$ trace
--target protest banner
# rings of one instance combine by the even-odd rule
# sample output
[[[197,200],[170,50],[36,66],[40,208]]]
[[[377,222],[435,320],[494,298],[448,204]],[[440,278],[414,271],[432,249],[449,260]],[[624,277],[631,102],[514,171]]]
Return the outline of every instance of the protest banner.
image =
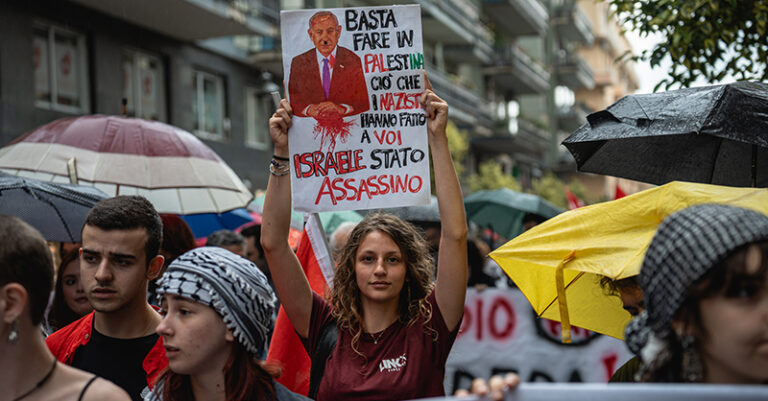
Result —
[[[419,102],[425,86],[423,49],[419,6],[390,6],[336,9],[281,11],[282,51],[287,93],[294,115],[289,137],[293,206],[297,211],[310,212],[394,207],[428,203],[430,193],[429,160],[425,114]]]
[[[700,384],[644,384],[637,383],[625,384],[609,384],[587,383],[580,384],[564,383],[522,383],[518,388],[505,394],[504,401],[649,401],[674,401],[685,400],[708,401],[755,401],[768,399],[768,387],[752,385],[722,385]],[[447,401],[451,400],[472,401],[484,401],[489,398],[475,396],[467,397],[438,397],[423,399],[421,401]]]
[[[519,289],[492,289],[479,291],[468,288],[463,319],[458,336],[447,361],[445,382],[446,394],[453,394],[457,388],[469,388],[471,381],[477,377],[488,378],[492,375],[515,371],[524,382],[544,381],[551,382],[607,382],[616,369],[625,363],[631,356],[623,341],[572,326],[572,343],[563,345],[560,341],[560,322],[538,318],[533,309]]]

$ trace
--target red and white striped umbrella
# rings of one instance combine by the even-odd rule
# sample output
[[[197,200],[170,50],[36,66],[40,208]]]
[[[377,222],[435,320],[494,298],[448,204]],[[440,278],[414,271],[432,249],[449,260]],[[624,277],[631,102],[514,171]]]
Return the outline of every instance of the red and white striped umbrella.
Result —
[[[76,182],[82,185],[93,185],[109,195],[141,195],[149,199],[160,213],[186,214],[197,213],[219,213],[246,206],[253,196],[233,171],[217,154],[189,132],[167,124],[139,119],[99,115],[91,115],[57,120],[24,134],[0,150],[0,169],[8,173],[52,182]]]

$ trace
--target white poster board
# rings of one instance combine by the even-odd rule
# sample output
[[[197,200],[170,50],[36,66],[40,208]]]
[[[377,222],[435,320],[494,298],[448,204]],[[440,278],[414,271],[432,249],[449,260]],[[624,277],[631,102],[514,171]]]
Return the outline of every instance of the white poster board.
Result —
[[[549,382],[607,382],[616,369],[630,359],[631,355],[623,341],[572,326],[572,344],[560,343],[560,323],[537,317],[530,304],[518,289],[492,289],[480,291],[468,289],[463,319],[459,334],[447,361],[445,382],[446,394],[453,394],[457,388],[468,388],[475,377],[489,378],[493,374],[516,372],[524,382],[544,381]]]
[[[624,384],[609,384],[587,383],[582,384],[562,383],[522,383],[518,388],[505,394],[504,401],[659,401],[755,401],[768,399],[768,386],[748,385],[676,384],[642,384],[638,383]],[[422,400],[437,401],[450,400],[473,401],[485,401],[489,398],[473,396],[459,398],[455,397],[435,397]]]
[[[293,108],[294,116],[289,139],[294,210],[306,212],[397,207],[429,203],[430,191],[429,159],[425,116],[419,100],[425,86],[420,6],[400,6],[288,11],[281,12],[281,24],[286,95]]]

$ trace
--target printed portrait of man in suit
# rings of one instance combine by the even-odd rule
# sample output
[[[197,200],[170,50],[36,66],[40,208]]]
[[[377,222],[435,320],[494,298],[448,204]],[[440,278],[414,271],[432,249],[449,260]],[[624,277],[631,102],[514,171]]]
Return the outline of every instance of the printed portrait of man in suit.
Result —
[[[355,115],[369,110],[369,101],[367,88],[360,58],[350,50],[337,45],[342,28],[334,14],[328,11],[319,11],[310,18],[308,33],[315,47],[293,58],[291,64],[288,89],[291,106],[296,116],[320,118],[337,118]]]

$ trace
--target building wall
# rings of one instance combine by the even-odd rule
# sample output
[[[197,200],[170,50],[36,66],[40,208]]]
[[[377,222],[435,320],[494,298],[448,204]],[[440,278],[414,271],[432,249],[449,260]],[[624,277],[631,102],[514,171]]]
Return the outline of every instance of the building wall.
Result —
[[[33,2],[10,1],[0,2],[0,146],[5,145],[22,134],[58,118],[71,117],[78,115],[35,107],[32,41],[33,35],[32,26],[35,21],[47,22],[85,34],[86,40],[90,105],[84,114],[96,113],[114,115],[121,114],[122,84],[122,55],[125,49],[138,50],[161,59],[164,65],[166,116],[166,122],[192,132],[195,122],[192,104],[194,97],[193,77],[195,68],[223,77],[225,90],[225,115],[230,121],[230,129],[226,139],[221,141],[203,140],[226,161],[240,177],[250,182],[253,188],[265,188],[268,177],[266,167],[272,149],[253,149],[245,146],[245,88],[249,86],[258,87],[262,86],[261,70],[256,67],[218,55],[192,44],[180,42],[69,2],[40,0]],[[266,125],[269,115],[265,115],[262,122]]]

